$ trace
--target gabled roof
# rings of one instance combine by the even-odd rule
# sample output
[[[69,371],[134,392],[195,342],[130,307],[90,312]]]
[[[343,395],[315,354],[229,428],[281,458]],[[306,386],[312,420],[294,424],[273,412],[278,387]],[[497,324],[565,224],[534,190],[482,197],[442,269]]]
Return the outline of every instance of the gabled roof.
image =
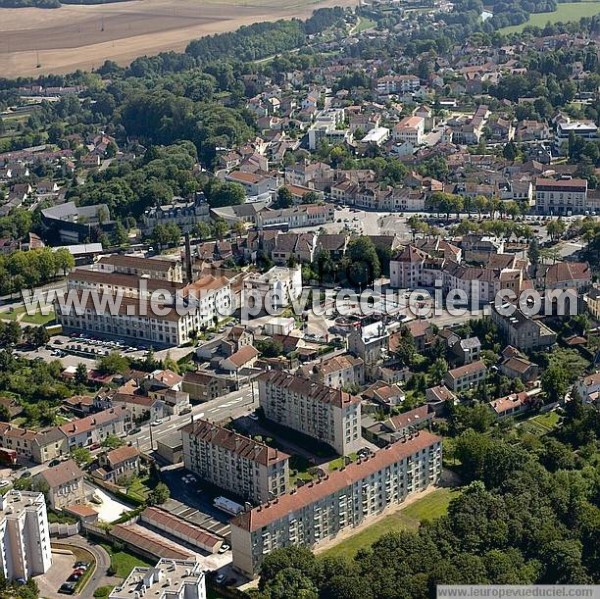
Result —
[[[41,472],[39,475],[44,479],[51,489],[55,489],[66,484],[83,479],[84,475],[82,471],[73,460],[68,460],[56,466]]]

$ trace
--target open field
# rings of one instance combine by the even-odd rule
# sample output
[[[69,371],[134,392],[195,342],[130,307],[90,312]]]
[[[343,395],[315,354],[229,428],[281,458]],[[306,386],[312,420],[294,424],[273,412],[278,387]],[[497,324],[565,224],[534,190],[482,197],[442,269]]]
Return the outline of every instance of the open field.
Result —
[[[447,513],[448,507],[451,500],[459,495],[460,490],[454,489],[440,488],[417,500],[396,512],[382,518],[369,527],[324,551],[321,555],[338,556],[353,558],[359,549],[369,547],[382,536],[387,533],[403,530],[416,530],[421,522],[434,519]]]
[[[0,9],[0,76],[11,77],[49,73],[65,73],[79,68],[88,69],[100,66],[107,58],[125,65],[138,56],[150,55],[169,50],[182,51],[191,40],[208,35],[232,31],[243,25],[292,17],[308,18],[316,8],[331,6],[357,6],[356,0],[133,0],[128,2],[98,5],[66,5],[54,10],[33,8]]]
[[[550,13],[542,13],[532,14],[527,22],[521,24],[500,29],[501,33],[508,34],[522,31],[528,25],[543,27],[549,22],[551,23],[575,21],[579,21],[583,17],[590,17],[600,13],[600,1],[593,0],[589,1],[562,3],[558,5],[557,11]]]

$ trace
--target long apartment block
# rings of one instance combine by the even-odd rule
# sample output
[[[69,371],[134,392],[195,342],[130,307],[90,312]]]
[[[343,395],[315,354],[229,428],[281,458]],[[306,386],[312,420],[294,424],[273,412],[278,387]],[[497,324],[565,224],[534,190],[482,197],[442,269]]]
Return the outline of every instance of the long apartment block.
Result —
[[[280,371],[271,371],[259,376],[259,402],[266,418],[278,424],[289,428],[328,444],[342,456],[358,450],[361,444],[361,413],[360,398],[337,389],[332,388],[301,376],[296,376]]]
[[[256,508],[242,512],[231,523],[231,534],[234,569],[251,578],[255,576],[265,555],[278,548],[295,545],[315,546],[324,541],[335,538],[341,531],[361,525],[370,517],[381,513],[389,507],[400,504],[410,495],[426,489],[437,482],[441,474],[442,462],[441,438],[424,430],[378,451],[370,457],[356,462]]]
[[[283,452],[205,420],[198,420],[182,428],[184,466],[203,479],[248,501],[256,504],[266,502],[273,498],[286,493],[289,489],[289,455]]]

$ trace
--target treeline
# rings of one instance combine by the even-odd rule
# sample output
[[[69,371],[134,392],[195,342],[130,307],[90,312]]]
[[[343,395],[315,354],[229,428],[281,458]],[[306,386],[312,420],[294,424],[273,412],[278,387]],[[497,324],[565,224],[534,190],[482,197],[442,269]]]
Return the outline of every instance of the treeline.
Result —
[[[61,6],[61,2],[58,0],[0,0],[0,8],[22,8],[31,7],[51,9],[54,8],[58,8]]]
[[[67,249],[62,248],[55,251],[49,248],[42,248],[26,251],[17,251],[5,256],[0,256],[0,295],[10,294],[26,288],[30,289],[50,282],[60,275],[64,275],[75,265],[73,257]]]
[[[207,62],[216,60],[231,59],[250,61],[264,58],[300,47],[305,44],[307,35],[317,34],[333,26],[344,18],[344,10],[338,7],[329,9],[319,9],[305,22],[298,20],[256,23],[249,26],[244,26],[234,32],[206,37],[192,41],[186,49],[186,53]]]

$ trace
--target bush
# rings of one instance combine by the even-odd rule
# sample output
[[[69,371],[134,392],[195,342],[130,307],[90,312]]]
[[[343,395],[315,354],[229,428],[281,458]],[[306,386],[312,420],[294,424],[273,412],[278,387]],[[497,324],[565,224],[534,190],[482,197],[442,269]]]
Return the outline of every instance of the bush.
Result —
[[[98,588],[94,591],[93,596],[97,599],[103,599],[109,596],[110,593],[114,587],[110,586],[103,586]]]

